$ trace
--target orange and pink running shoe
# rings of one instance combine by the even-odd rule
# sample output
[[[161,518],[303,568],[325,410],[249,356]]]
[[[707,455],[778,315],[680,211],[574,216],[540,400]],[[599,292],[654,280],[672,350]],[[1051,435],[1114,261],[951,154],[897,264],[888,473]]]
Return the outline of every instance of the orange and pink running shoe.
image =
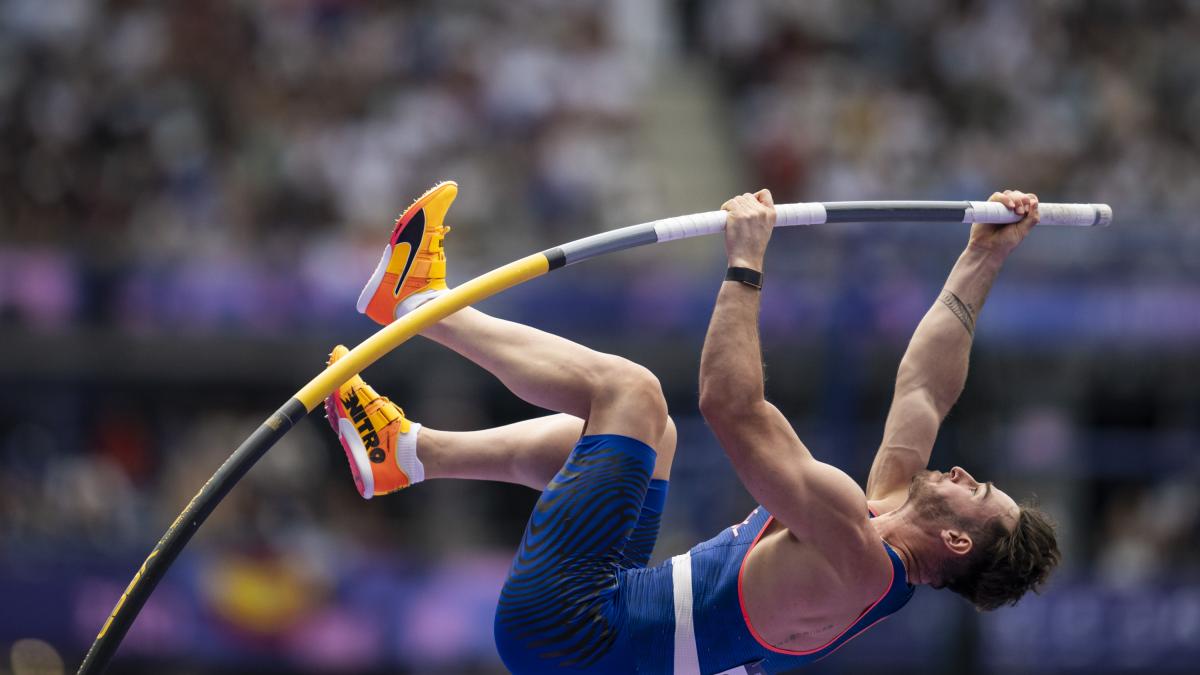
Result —
[[[357,374],[325,399],[326,417],[339,439],[346,454],[355,484],[361,496],[366,499],[400,490],[424,479],[424,468],[416,454],[416,441],[421,425],[407,419],[402,409],[378,393]],[[330,354],[328,364],[332,364],[350,352],[344,345],[337,345]]]
[[[416,304],[433,297],[440,291],[446,291],[446,257],[441,243],[451,228],[444,225],[445,216],[458,191],[457,184],[451,180],[434,185],[410,205],[397,219],[387,246],[377,267],[362,291],[357,303],[357,310],[384,326],[396,319],[397,307],[409,297],[422,296]],[[400,310],[407,311],[414,307],[406,306]]]

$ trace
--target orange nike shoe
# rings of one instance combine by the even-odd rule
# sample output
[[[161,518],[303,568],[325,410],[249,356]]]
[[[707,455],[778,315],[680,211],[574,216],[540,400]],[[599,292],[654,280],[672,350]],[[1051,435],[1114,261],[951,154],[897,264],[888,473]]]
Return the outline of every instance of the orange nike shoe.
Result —
[[[390,240],[377,267],[362,291],[357,303],[357,310],[383,325],[389,325],[395,318],[397,306],[406,299],[418,293],[446,290],[446,260],[441,241],[451,229],[443,224],[444,218],[458,191],[457,184],[451,180],[435,184],[405,210],[396,221]]]
[[[408,420],[401,409],[388,399],[381,396],[359,376],[355,375],[352,379],[337,389],[325,400],[326,416],[338,437],[346,454],[355,484],[360,494],[366,499],[400,490],[424,479],[424,467],[416,455],[416,438],[421,425]],[[342,345],[337,345],[330,354],[329,365],[344,356],[350,351]]]

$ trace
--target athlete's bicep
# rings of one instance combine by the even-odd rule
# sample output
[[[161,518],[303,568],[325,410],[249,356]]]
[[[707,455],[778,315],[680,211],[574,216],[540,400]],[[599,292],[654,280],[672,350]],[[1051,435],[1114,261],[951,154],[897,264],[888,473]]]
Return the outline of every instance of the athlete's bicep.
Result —
[[[934,402],[925,390],[915,389],[900,395],[894,400],[888,415],[880,448],[873,462],[866,490],[867,497],[872,500],[886,500],[905,493],[914,475],[927,468],[941,421],[941,417]]]
[[[866,499],[860,487],[841,470],[816,460],[794,431],[786,419],[772,404],[763,401],[741,411],[736,419],[726,422],[709,420],[711,425],[744,485],[755,498],[796,536],[822,536],[859,528],[866,520]]]

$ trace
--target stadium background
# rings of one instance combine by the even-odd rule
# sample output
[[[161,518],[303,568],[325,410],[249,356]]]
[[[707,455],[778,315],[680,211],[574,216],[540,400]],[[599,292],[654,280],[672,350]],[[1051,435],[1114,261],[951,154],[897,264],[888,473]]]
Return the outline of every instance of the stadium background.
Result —
[[[1044,201],[1108,201],[1118,217],[1110,230],[1039,230],[1009,262],[982,317],[966,392],[940,434],[935,465],[959,463],[1021,495],[1033,492],[1060,523],[1065,562],[1046,594],[984,616],[949,594],[921,591],[910,608],[809,672],[1189,672],[1200,655],[1200,459],[1200,229],[1200,2],[899,0],[884,2],[706,0],[372,2],[352,0],[175,1],[0,0],[0,673],[53,672],[56,657],[73,671],[113,603],[158,536],[239,440],[319,369],[329,347],[373,332],[352,305],[394,215],[435,179],[457,179],[463,192],[450,214],[451,282],[460,282],[521,255],[607,228],[715,208],[731,194],[767,185],[780,201],[859,199],[980,199],[1005,186],[1036,191]],[[397,497],[361,502],[325,422],[314,414],[274,449],[217,510],[157,590],[118,654],[115,673],[502,673],[491,643],[492,602],[535,495],[521,488],[481,483],[429,483]],[[878,441],[899,356],[967,236],[956,226],[827,226],[775,233],[762,314],[770,393],[819,457],[863,478]],[[752,504],[695,411],[699,345],[724,264],[719,240],[674,243],[589,262],[489,300],[483,308],[643,362],[661,377],[682,436],[658,560],[742,518]],[[479,369],[418,338],[366,373],[421,423],[467,430],[536,414]]]

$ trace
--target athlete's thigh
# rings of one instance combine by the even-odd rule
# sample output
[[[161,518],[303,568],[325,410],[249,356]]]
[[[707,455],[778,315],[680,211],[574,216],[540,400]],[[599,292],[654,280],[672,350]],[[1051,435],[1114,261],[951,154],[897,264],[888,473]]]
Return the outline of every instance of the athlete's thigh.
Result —
[[[655,547],[667,496],[669,483],[665,480],[651,479],[636,525],[630,536],[620,564],[626,569],[643,568],[649,563]]]
[[[498,648],[507,666],[515,672],[543,672],[557,668],[586,669],[602,664],[616,650],[623,635],[622,617],[615,602],[620,565],[631,535],[639,519],[656,453],[643,442],[617,435],[586,436],[578,442],[559,473],[544,490],[531,515],[498,604],[495,629]]]

